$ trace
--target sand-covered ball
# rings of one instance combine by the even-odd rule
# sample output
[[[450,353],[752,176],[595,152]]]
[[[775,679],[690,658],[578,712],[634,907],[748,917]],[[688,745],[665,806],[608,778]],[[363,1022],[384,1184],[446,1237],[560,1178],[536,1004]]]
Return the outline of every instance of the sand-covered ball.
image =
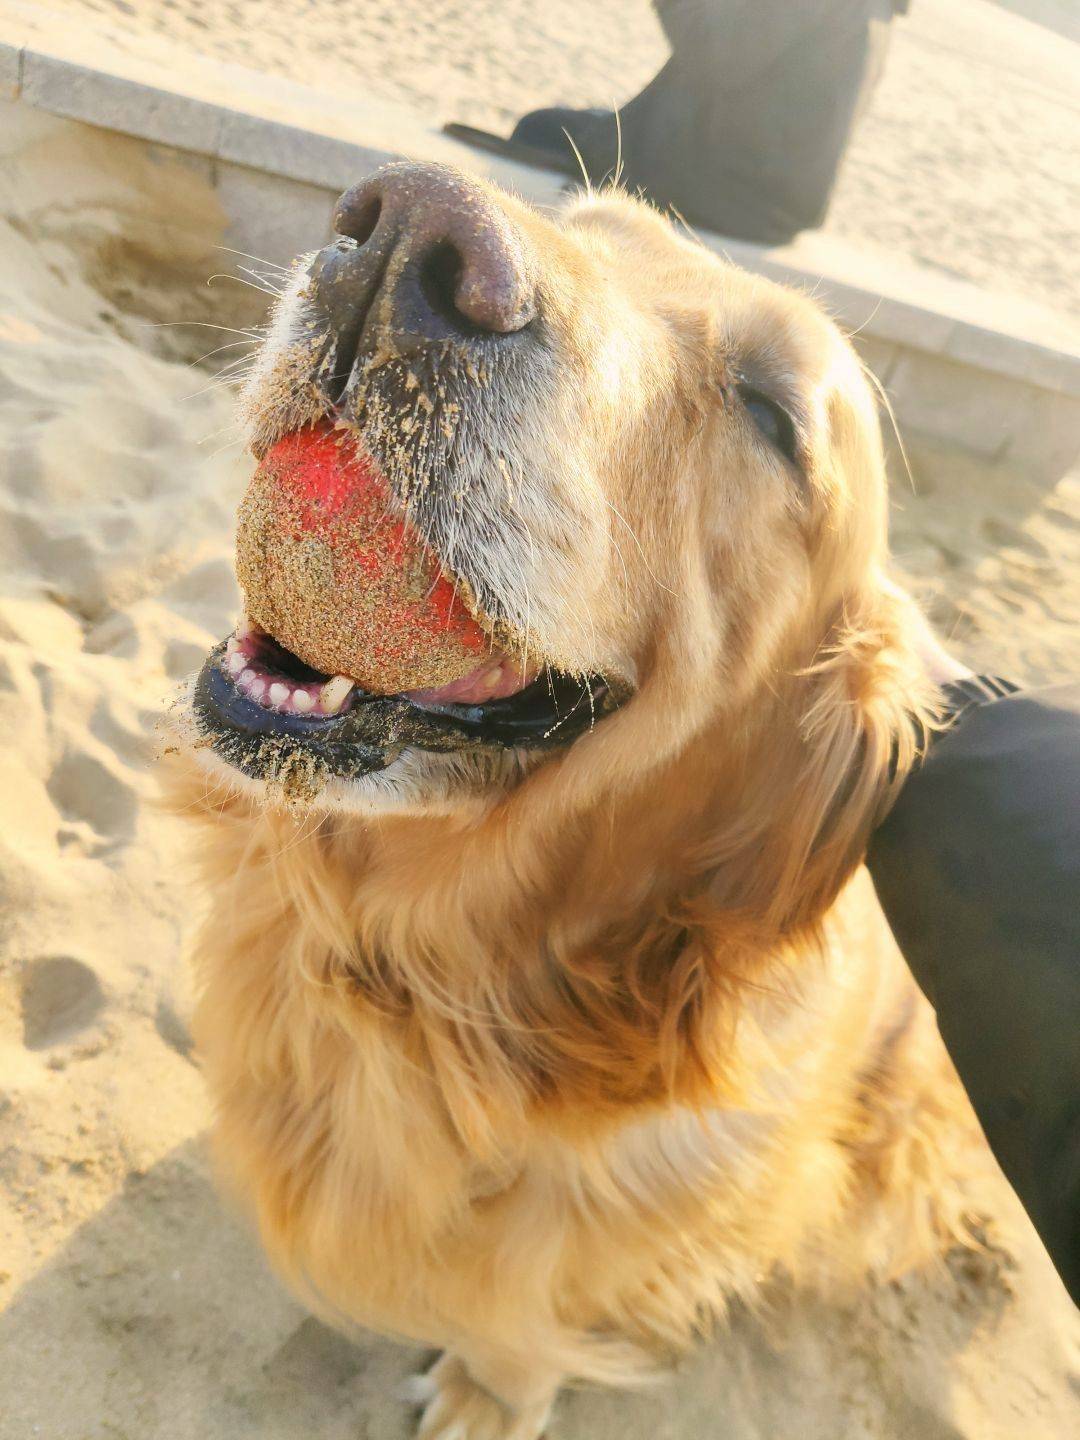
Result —
[[[368,690],[385,693],[444,685],[474,670],[491,650],[491,639],[471,615],[453,583],[440,572],[437,560],[393,505],[389,489],[374,463],[358,452],[353,435],[324,424],[287,435],[270,449],[253,477],[238,514],[237,571],[251,619],[308,665],[327,674],[346,674]]]

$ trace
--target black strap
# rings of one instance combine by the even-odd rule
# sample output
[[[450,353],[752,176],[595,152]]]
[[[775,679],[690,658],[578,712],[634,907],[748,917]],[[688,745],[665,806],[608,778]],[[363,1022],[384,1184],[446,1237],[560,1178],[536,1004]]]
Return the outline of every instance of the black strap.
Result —
[[[987,704],[1019,692],[1020,685],[1002,677],[987,675],[974,675],[961,679],[947,682],[940,687],[946,699],[946,711],[949,716],[957,718],[973,707]]]

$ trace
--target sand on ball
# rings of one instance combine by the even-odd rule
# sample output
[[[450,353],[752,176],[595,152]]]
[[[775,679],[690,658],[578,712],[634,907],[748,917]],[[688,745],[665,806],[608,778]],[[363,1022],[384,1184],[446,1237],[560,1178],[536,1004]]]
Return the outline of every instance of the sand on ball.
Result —
[[[491,638],[477,622],[416,531],[395,511],[388,486],[372,461],[358,451],[354,437],[325,423],[286,436],[271,448],[254,475],[238,512],[237,571],[251,619],[309,666],[329,674],[346,674],[368,690],[385,693],[444,685],[476,669],[492,648]]]

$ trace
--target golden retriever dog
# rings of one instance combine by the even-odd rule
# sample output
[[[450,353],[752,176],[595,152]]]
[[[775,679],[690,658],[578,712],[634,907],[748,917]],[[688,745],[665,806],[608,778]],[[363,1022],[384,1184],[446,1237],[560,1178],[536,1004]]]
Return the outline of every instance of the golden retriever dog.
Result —
[[[637,1384],[767,1284],[860,1285],[927,1261],[959,1232],[969,1114],[924,1003],[893,945],[861,862],[870,832],[921,753],[937,701],[917,652],[910,604],[888,578],[883,450],[874,397],[850,344],[811,300],[723,262],[644,205],[617,193],[587,194],[553,219],[446,166],[388,165],[341,198],[333,243],[295,263],[241,402],[256,458],[295,434],[327,433],[383,479],[393,513],[424,545],[491,649],[449,682],[383,690],[283,639],[335,627],[355,596],[317,600],[274,549],[302,542],[265,525],[243,554],[249,617],[209,658],[191,693],[175,801],[201,824],[201,876],[211,903],[197,943],[197,1041],[215,1109],[217,1154],[280,1272],[324,1316],[438,1346],[444,1354],[417,1386],[424,1440],[536,1440],[563,1381]],[[261,567],[289,581],[263,609]],[[372,612],[372,652],[394,638]],[[341,645],[368,643],[350,620]]]

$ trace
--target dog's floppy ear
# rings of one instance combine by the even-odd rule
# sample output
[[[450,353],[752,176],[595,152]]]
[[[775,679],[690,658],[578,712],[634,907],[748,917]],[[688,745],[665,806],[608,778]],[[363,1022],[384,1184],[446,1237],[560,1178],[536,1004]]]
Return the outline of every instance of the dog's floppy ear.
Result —
[[[771,917],[784,927],[815,919],[830,904],[865,853],[872,829],[885,815],[940,720],[940,694],[927,674],[917,647],[919,618],[909,597],[883,580],[844,602],[827,641],[810,667],[793,679],[797,716],[794,763],[788,774],[792,787],[781,809],[782,820],[769,839],[775,850],[774,890],[769,905]]]
[[[772,935],[784,934],[820,918],[864,855],[872,829],[882,819],[939,721],[939,692],[927,676],[917,645],[921,621],[910,599],[887,581],[879,578],[840,603],[827,638],[810,665],[787,678],[775,700],[778,710],[762,727],[756,749],[746,756],[736,810],[700,850],[695,865],[711,876],[710,898],[723,907],[755,918]]]
[[[872,829],[886,812],[937,723],[938,691],[928,678],[918,650],[919,618],[906,596],[877,580],[839,606],[827,639],[809,664],[788,675],[762,701],[746,736],[725,736],[721,745],[727,757],[719,786],[701,782],[710,797],[699,812],[702,827],[680,856],[691,884],[661,913],[653,913],[639,934],[621,935],[597,951],[605,981],[582,990],[575,1013],[589,1016],[581,1031],[593,1040],[603,1029],[596,1001],[608,1002],[657,1063],[668,1091],[690,1104],[739,1078],[722,1071],[731,1048],[716,1041],[719,1030],[734,1024],[745,985],[757,985],[763,968],[787,953],[798,954],[864,856]],[[629,1054],[624,1038],[611,1053]]]

